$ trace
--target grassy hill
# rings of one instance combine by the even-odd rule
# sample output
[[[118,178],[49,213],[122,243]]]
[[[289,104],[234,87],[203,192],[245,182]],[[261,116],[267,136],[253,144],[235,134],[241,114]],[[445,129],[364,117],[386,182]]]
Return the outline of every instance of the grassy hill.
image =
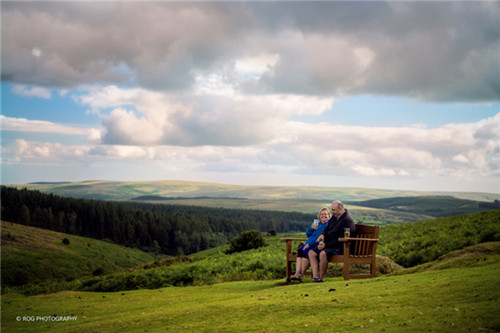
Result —
[[[486,202],[464,199],[460,199],[448,196],[420,196],[416,197],[397,197],[371,200],[354,203],[359,206],[383,209],[395,211],[424,214],[435,217],[450,216],[474,213],[479,211],[500,209],[500,201]]]
[[[34,189],[44,192],[73,197],[110,200],[129,200],[133,198],[144,196],[154,196],[174,198],[180,197],[189,198],[203,197],[214,198],[231,198],[259,200],[277,200],[290,199],[299,201],[308,200],[319,200],[329,202],[335,199],[346,201],[358,201],[394,197],[444,195],[453,196],[457,198],[484,201],[500,200],[500,194],[461,192],[427,192],[373,189],[299,186],[246,186],[196,182],[182,181],[121,182],[101,181],[84,181],[86,182],[62,183],[11,184],[12,187]]]
[[[473,267],[450,268],[403,275],[385,276],[373,279],[344,281],[340,278],[330,278],[323,284],[306,283],[286,285],[279,281],[243,281],[204,286],[196,286],[181,288],[167,288],[108,293],[92,292],[63,292],[55,294],[28,297],[18,294],[10,293],[2,296],[2,331],[9,332],[153,332],[176,331],[215,332],[416,332],[494,332],[500,330],[500,318],[498,314],[498,301],[500,297],[500,262],[479,262]]]
[[[30,294],[43,293],[47,288],[53,291],[68,290],[99,291],[113,292],[140,289],[153,289],[170,286],[209,285],[233,281],[252,280],[266,280],[283,279],[285,275],[285,266],[284,262],[285,244],[279,241],[280,236],[264,238],[267,246],[229,255],[225,253],[226,245],[199,252],[188,257],[158,261],[138,267],[134,270],[78,279],[69,283],[46,283],[41,286],[30,286],[18,288],[19,292]],[[379,275],[396,272],[401,268],[393,262],[408,267],[431,262],[451,252],[482,243],[500,241],[500,210],[453,217],[441,218],[420,222],[381,227],[379,239],[377,269]],[[342,276],[341,264],[329,265],[328,277]]]
[[[412,274],[418,272],[422,272],[455,268],[465,268],[492,265],[500,263],[500,242],[489,242],[467,247],[466,248],[448,253],[440,257],[436,260],[410,268],[395,272],[395,274]]]
[[[381,227],[379,254],[399,254],[403,257],[416,249],[441,251],[437,258],[409,269],[401,270],[391,266],[390,261],[382,256],[378,257],[379,275],[375,279],[343,281],[337,265],[329,265],[329,276],[323,284],[298,283],[284,284],[284,243],[277,237],[266,237],[267,247],[229,255],[224,253],[227,245],[197,253],[188,257],[152,262],[144,266],[144,257],[134,270],[79,279],[68,282],[42,285],[52,291],[73,289],[86,291],[68,291],[27,297],[8,288],[1,298],[2,330],[7,332],[76,331],[122,332],[149,331],[243,332],[311,332],[328,331],[419,332],[424,331],[443,332],[500,331],[500,320],[498,316],[500,275],[500,210],[456,217],[440,218],[422,222]],[[14,241],[20,244],[10,248],[22,247],[25,255],[9,263],[10,267],[28,262],[33,257],[48,259],[38,269],[50,271],[72,259],[81,266],[93,261],[113,260],[130,249],[116,247],[108,248],[107,243],[31,228],[2,223],[2,269],[4,269],[4,245]],[[67,256],[64,263],[59,262],[51,254],[59,251]],[[104,243],[96,253],[90,252],[98,243]],[[65,236],[70,240],[69,248],[61,242]],[[87,251],[90,257],[79,259]],[[442,247],[431,247],[435,244],[446,244]]]
[[[128,248],[105,242],[87,238],[55,232],[38,228],[25,226],[8,222],[1,221],[1,256],[2,290],[11,286],[17,286],[25,284],[52,281],[59,281],[69,282],[84,277],[122,271],[154,260],[154,256],[135,249]],[[68,244],[63,243],[64,239],[69,240]]]
[[[487,242],[500,241],[500,210],[490,211],[451,217],[443,217],[431,220],[405,224],[387,226],[381,229],[377,253],[387,256],[399,264],[408,267],[412,267],[424,263],[433,261],[443,255],[469,246]]]

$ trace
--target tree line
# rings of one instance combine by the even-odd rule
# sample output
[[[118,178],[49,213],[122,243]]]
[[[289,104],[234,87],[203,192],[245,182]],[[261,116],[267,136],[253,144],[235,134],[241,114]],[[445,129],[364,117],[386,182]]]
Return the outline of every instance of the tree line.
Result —
[[[117,202],[65,197],[40,192],[35,190],[19,189],[1,186],[1,212],[3,220],[36,227],[103,240],[108,240],[121,245],[137,248],[146,251],[171,255],[189,254],[224,244],[244,231],[251,230],[258,230],[262,232],[287,232],[302,231],[306,229],[312,217],[310,215],[296,212],[280,212],[173,205],[143,203],[137,202]]]

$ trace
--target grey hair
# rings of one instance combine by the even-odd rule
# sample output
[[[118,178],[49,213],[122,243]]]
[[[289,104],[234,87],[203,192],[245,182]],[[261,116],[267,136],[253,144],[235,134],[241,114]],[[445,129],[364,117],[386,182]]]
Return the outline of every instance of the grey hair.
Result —
[[[344,204],[339,200],[334,201],[332,204],[335,203],[337,204],[337,208],[344,209]]]

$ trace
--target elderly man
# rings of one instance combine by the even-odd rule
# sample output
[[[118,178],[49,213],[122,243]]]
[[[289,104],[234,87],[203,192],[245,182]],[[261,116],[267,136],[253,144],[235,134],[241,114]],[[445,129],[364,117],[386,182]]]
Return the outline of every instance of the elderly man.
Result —
[[[317,249],[309,251],[309,258],[312,270],[313,278],[310,282],[323,282],[328,265],[329,259],[334,255],[339,255],[343,254],[343,243],[338,240],[339,238],[343,238],[345,228],[349,228],[351,237],[355,235],[355,225],[353,220],[341,201],[335,201],[330,205],[332,215],[325,230],[318,238],[319,245]]]

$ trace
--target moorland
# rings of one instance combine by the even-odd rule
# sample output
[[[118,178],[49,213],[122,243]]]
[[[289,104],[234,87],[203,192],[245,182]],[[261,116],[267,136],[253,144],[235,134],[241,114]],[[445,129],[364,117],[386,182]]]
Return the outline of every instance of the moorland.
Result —
[[[376,190],[342,190],[351,193],[348,207],[358,223],[381,225],[377,261],[377,279],[342,281],[340,264],[330,265],[326,282],[322,284],[285,283],[284,243],[279,240],[283,235],[300,235],[320,208],[328,204],[330,200],[313,197],[299,198],[281,194],[254,195],[246,197],[234,195],[219,197],[197,189],[196,195],[167,191],[157,184],[148,184],[153,191],[146,191],[143,183],[137,183],[142,193],[128,183],[128,194],[103,200],[88,195],[93,191],[76,184],[34,184],[38,186],[73,186],[86,195],[43,193],[25,186],[2,187],[2,331],[54,332],[92,331],[99,332],[187,330],[209,332],[303,332],[335,331],[442,332],[495,331],[500,330],[499,310],[500,254],[500,210],[496,209],[497,194],[454,196],[450,193],[393,193],[386,198]],[[249,229],[259,230],[266,244],[259,248],[228,254],[229,240]],[[195,188],[192,182],[177,187]],[[207,184],[218,189],[219,185]]]

